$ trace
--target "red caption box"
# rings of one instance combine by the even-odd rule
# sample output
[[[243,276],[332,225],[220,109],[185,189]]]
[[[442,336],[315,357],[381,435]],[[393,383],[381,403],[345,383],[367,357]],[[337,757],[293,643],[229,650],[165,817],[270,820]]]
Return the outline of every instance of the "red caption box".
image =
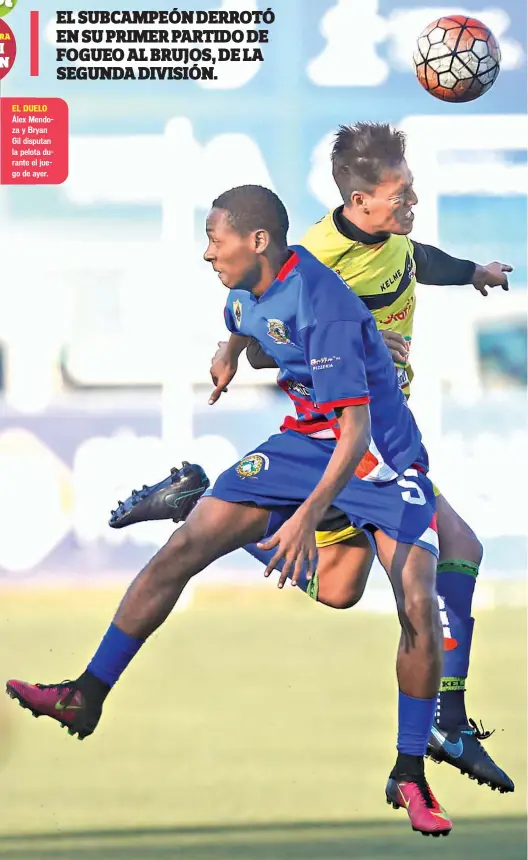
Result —
[[[63,183],[68,175],[68,105],[62,98],[36,99],[15,97],[0,99],[0,183],[8,185],[50,185]]]

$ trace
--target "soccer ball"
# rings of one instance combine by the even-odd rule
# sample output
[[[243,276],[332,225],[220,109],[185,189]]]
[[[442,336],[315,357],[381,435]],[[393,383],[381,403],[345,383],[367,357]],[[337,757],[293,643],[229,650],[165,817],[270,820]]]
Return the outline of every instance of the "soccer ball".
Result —
[[[500,67],[500,50],[498,42],[488,27],[476,19],[458,15],[454,15],[436,20],[426,27],[420,36],[413,57],[416,74],[421,85],[432,95],[441,100],[453,102],[467,102],[478,98],[491,88],[497,77]]]

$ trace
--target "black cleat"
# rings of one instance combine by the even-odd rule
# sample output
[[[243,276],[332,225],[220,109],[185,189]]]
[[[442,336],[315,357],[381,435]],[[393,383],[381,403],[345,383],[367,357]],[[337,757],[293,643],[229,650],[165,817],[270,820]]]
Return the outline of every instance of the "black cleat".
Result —
[[[446,762],[459,770],[463,775],[467,775],[470,779],[478,781],[479,785],[487,784],[492,790],[498,789],[500,793],[513,792],[515,787],[513,782],[504,771],[500,769],[482,746],[481,741],[489,738],[494,733],[483,730],[482,722],[480,731],[474,721],[470,719],[468,727],[449,731],[443,730],[436,726],[432,728],[427,752],[427,756],[437,763]]]
[[[160,520],[172,520],[177,523],[185,520],[210,484],[209,480],[201,466],[184,461],[181,469],[172,468],[169,477],[151,487],[144,485],[140,491],[134,490],[124,502],[119,501],[116,510],[112,511],[109,526],[116,529],[142,522]]]

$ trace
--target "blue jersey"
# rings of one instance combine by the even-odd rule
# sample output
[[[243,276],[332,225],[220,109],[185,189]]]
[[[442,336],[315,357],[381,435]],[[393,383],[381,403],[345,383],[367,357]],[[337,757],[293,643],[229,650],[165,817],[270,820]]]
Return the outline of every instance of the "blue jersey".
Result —
[[[358,477],[373,481],[388,481],[401,474],[417,460],[421,446],[421,435],[399,387],[395,367],[369,310],[340,277],[300,246],[292,246],[291,255],[267,291],[259,298],[245,290],[230,290],[224,317],[230,332],[255,338],[280,368],[278,383],[295,403],[297,417],[288,416],[281,428],[329,438],[338,435],[338,422],[335,410],[350,405],[369,404],[371,420],[371,444],[356,473]]]

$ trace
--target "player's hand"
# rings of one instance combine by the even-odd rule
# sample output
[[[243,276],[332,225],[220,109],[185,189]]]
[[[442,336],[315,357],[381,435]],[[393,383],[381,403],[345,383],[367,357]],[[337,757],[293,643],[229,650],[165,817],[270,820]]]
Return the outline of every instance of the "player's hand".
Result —
[[[389,350],[392,358],[395,363],[403,363],[407,362],[409,349],[408,344],[404,337],[396,331],[385,330],[381,332],[384,341]]]
[[[487,287],[493,288],[499,286],[505,291],[509,290],[508,278],[506,273],[513,272],[512,266],[498,262],[493,262],[483,266],[476,266],[472,281],[473,286],[484,296],[488,295]]]
[[[273,536],[265,541],[258,544],[259,548],[266,550],[278,549],[266,568],[263,576],[268,577],[276,567],[280,559],[286,559],[279,578],[278,587],[282,589],[290,573],[292,586],[295,586],[302,575],[305,562],[307,566],[306,576],[308,580],[316,573],[317,553],[315,538],[315,531],[316,525],[310,515],[297,511],[291,518],[287,520]]]
[[[212,360],[210,370],[211,378],[215,387],[209,399],[209,405],[213,405],[220,397],[222,393],[227,393],[227,387],[234,377],[238,368],[238,360],[228,356],[228,342],[221,340],[218,344],[218,348]]]

